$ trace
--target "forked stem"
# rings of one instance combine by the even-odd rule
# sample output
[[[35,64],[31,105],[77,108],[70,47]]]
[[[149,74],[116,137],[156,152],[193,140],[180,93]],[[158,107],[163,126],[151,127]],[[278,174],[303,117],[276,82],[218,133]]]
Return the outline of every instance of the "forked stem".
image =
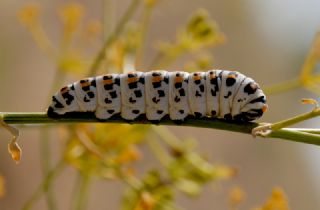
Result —
[[[274,132],[279,130],[306,120],[316,117],[320,115],[320,109],[319,105],[317,101],[313,99],[302,99],[302,103],[305,104],[311,104],[315,106],[312,111],[303,114],[287,119],[274,123],[267,123],[254,128],[252,131],[252,135],[255,137],[256,136],[271,137]],[[297,132],[303,133],[304,132],[300,129],[294,131]],[[313,135],[317,135],[316,134],[308,132],[306,132]],[[292,129],[286,131],[290,131],[289,132],[293,131]]]

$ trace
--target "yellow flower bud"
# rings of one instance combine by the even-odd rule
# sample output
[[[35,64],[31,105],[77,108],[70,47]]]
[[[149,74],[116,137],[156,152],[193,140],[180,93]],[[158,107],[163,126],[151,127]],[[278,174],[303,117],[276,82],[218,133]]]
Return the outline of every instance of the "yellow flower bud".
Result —
[[[272,191],[272,193],[270,197],[262,207],[255,209],[268,210],[288,210],[290,209],[288,203],[286,196],[282,188],[278,187],[275,187]]]
[[[158,0],[144,0],[144,2],[147,7],[152,7],[156,5],[154,4],[156,4],[160,1]]]
[[[6,192],[5,189],[5,181],[3,177],[4,176],[0,176],[0,198],[4,197]]]
[[[220,179],[227,179],[233,177],[237,174],[237,169],[233,168],[234,167],[222,166],[216,166],[215,171],[216,177]]]
[[[245,200],[246,194],[243,189],[237,186],[238,187],[234,187],[231,191],[229,195],[229,201],[231,206],[236,206],[243,202]]]
[[[139,150],[135,147],[133,146],[126,149],[120,154],[119,155],[115,160],[117,163],[122,164],[127,163],[138,160],[141,158],[141,154]]]
[[[64,25],[64,38],[65,40],[69,40],[73,33],[74,33],[78,26],[80,21],[84,15],[85,10],[83,6],[81,4],[75,3],[69,3],[65,5],[59,10],[59,15]]]
[[[23,25],[30,26],[34,25],[39,20],[40,8],[38,5],[34,4],[30,4],[25,6],[18,12],[18,18]]]
[[[314,105],[318,107],[319,106],[318,102],[314,99],[310,98],[305,98],[301,99],[302,104],[309,104]]]
[[[61,19],[64,24],[72,26],[78,23],[81,18],[83,17],[84,13],[84,8],[81,4],[75,3],[69,3],[65,5],[59,10],[59,14]]]
[[[152,195],[148,192],[142,192],[141,195],[140,201],[136,207],[135,208],[136,210],[140,209],[138,210],[152,210],[155,204],[155,200]]]
[[[89,21],[86,27],[86,37],[90,39],[99,37],[101,34],[102,30],[102,26],[100,21],[96,20],[92,20],[90,21]]]

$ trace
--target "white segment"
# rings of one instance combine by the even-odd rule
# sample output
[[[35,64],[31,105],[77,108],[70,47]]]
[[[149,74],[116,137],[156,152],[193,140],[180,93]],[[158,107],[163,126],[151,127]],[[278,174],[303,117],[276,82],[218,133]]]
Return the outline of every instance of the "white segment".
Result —
[[[184,120],[190,113],[190,111],[188,99],[188,82],[189,73],[185,72],[169,72],[169,109],[170,119],[173,120]],[[181,83],[181,87],[177,87],[175,86]],[[181,92],[183,96],[181,96]]]
[[[78,102],[78,101],[75,90],[73,90],[71,89],[73,84],[69,84],[67,87],[67,90],[68,94],[72,96],[73,97],[73,101],[72,99],[71,102],[66,98],[64,98],[64,100],[66,104],[66,110],[64,111],[69,112],[79,111],[80,109]],[[63,94],[60,95],[63,97]]]
[[[98,98],[97,102],[98,102],[97,108],[95,112],[96,117],[99,119],[108,119],[121,111],[121,97],[120,78],[119,74],[107,74],[109,75],[104,75],[96,77],[96,81]],[[115,84],[117,80],[119,80],[119,84]]]
[[[233,115],[240,112],[240,110],[238,106],[233,107],[236,102],[234,99],[243,81],[245,80],[246,76],[238,72],[232,71],[223,71],[222,78],[222,95],[220,95],[220,104],[221,118],[224,118],[225,114],[229,114]],[[228,86],[228,80],[236,81],[230,86]]]
[[[206,91],[207,89],[206,99],[207,115],[212,116],[213,111],[216,115],[212,117],[214,117],[219,116],[220,112],[219,108],[220,106],[220,93],[221,81],[220,76],[219,76],[222,71],[220,70],[211,70],[206,72]]]
[[[137,118],[140,114],[144,114],[145,112],[145,85],[143,84],[139,81],[141,77],[144,78],[144,76],[143,72],[133,72],[131,73],[125,74],[121,74],[120,76],[121,98],[121,117],[128,120],[133,120]],[[136,74],[136,77],[132,78],[128,78],[128,74]],[[132,84],[136,83],[136,87],[130,89],[129,86],[129,82],[132,86]],[[137,93],[139,92],[141,93],[141,97],[136,97],[136,93]],[[138,111],[138,114],[133,112]]]
[[[252,99],[256,97],[256,95],[255,94],[251,94],[249,95],[246,93],[244,91],[245,86],[252,82],[255,83],[254,80],[248,77],[246,77],[239,88],[239,89],[235,97],[234,96],[234,101],[238,103],[234,103],[234,107],[233,108],[236,112],[236,110],[240,110]]]
[[[232,93],[229,89],[226,84],[226,80],[229,73],[229,71],[222,71],[221,84],[220,89],[220,101],[219,106],[220,104],[220,109],[219,118],[224,118],[225,115],[231,113],[231,108],[229,102],[229,96],[230,98]]]
[[[148,120],[159,120],[167,114],[169,113],[169,97],[168,90],[169,92],[168,76],[169,78],[168,72],[164,71],[150,71],[152,72],[147,72],[143,75],[145,75],[145,79],[146,109],[146,116]],[[167,82],[165,82],[165,77],[167,80]]]
[[[79,111],[87,112],[91,112],[95,111],[97,103],[97,94],[96,87],[92,86],[91,83],[95,78],[93,77],[85,79],[76,82],[74,83],[75,91],[80,110]],[[90,90],[84,90],[87,86],[89,89]],[[83,82],[81,81],[85,81],[84,85],[80,84]]]
[[[206,79],[206,73],[204,72],[197,72],[193,73],[190,73],[189,75],[188,90],[188,94],[190,111],[192,115],[196,115],[193,113],[199,113],[203,116],[202,117],[206,116],[206,82],[205,77]]]

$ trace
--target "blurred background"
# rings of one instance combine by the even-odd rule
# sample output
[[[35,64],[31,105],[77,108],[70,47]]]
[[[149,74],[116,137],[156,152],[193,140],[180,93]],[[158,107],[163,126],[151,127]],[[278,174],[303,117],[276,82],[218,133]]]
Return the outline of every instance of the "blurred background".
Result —
[[[264,88],[298,76],[316,33],[320,25],[320,2],[316,0],[300,1],[296,0],[268,1],[242,0],[237,1],[199,0],[195,1],[171,0],[161,0],[153,9],[147,34],[143,48],[145,51],[143,60],[139,63],[139,70],[146,71],[156,54],[155,48],[159,40],[173,41],[176,37],[177,28],[183,27],[197,8],[205,8],[210,16],[217,24],[225,39],[224,43],[208,50],[213,57],[213,68],[237,70],[255,79]],[[275,185],[283,188],[288,198],[291,209],[320,209],[320,185],[318,179],[320,172],[319,162],[320,150],[317,146],[291,142],[279,139],[254,139],[248,135],[209,129],[182,127],[168,127],[177,136],[183,138],[195,137],[198,143],[197,151],[207,157],[209,161],[234,167],[238,170],[237,175],[229,180],[206,186],[201,194],[195,198],[178,195],[176,199],[179,206],[185,209],[229,209],[228,192],[232,186],[240,186],[246,193],[246,199],[239,209],[250,209],[263,203]],[[0,5],[0,24],[1,28],[0,39],[0,112],[25,112],[44,111],[47,107],[56,68],[55,64],[35,44],[27,28],[19,23],[18,14],[22,7],[30,1],[24,0],[1,0]],[[20,144],[24,150],[20,164],[14,164],[7,151],[7,141],[11,138],[3,128],[0,133],[0,173],[5,183],[5,196],[0,199],[0,210],[20,209],[38,187],[43,177],[41,162],[40,125],[21,127]],[[312,107],[301,105],[300,98],[317,97],[317,95],[303,88],[296,88],[288,91],[268,96],[269,110],[260,121],[275,122],[308,111]],[[88,209],[119,209],[122,194],[124,190],[124,184],[116,181],[106,181],[95,177],[88,194]],[[110,19],[106,18],[103,26],[108,33],[113,30],[117,22],[130,3],[130,0],[108,1],[104,4],[100,1],[78,0],[85,8],[85,18],[101,19],[103,10],[107,12]],[[55,45],[62,32],[61,24],[57,19],[57,9],[66,2],[59,0],[41,0],[32,2],[41,6],[41,22],[46,32]],[[53,188],[59,209],[70,209],[72,194],[76,193],[74,187],[77,171],[72,167],[68,167],[55,179]],[[52,136],[49,143],[52,162],[56,162],[62,154],[63,141],[57,137],[61,130],[52,128],[48,133]],[[143,144],[141,148],[144,158],[133,165],[140,171],[145,171],[158,165],[151,154]],[[189,55],[183,57],[169,66],[170,69],[184,69],[185,63],[193,59]],[[295,126],[319,128],[319,119],[313,119]],[[33,209],[46,209],[45,198],[34,204]],[[79,79],[81,74],[66,77],[64,84]],[[88,53],[96,52],[103,41],[98,41]],[[133,18],[140,18],[136,14]]]

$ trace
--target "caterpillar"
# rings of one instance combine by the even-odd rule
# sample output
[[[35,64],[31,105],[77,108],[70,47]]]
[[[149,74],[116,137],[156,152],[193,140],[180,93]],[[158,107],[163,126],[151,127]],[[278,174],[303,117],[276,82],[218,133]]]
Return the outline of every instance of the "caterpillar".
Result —
[[[171,72],[159,70],[160,71],[140,72],[133,72],[121,74],[108,74],[100,76],[83,79],[68,85],[62,88],[52,96],[52,102],[47,110],[48,117],[53,118],[63,117],[66,113],[75,112],[94,112],[97,119],[102,120],[106,120],[116,115],[120,115],[124,119],[130,121],[136,120],[140,115],[145,115],[146,119],[157,124],[164,116],[168,115],[170,119],[176,122],[182,122],[189,116],[197,118],[209,117],[210,118],[221,118],[228,121],[245,122],[251,121],[261,117],[263,113],[267,110],[266,97],[257,83],[252,79],[236,71],[220,70],[212,70],[205,72],[197,72],[189,73],[181,71]]]

